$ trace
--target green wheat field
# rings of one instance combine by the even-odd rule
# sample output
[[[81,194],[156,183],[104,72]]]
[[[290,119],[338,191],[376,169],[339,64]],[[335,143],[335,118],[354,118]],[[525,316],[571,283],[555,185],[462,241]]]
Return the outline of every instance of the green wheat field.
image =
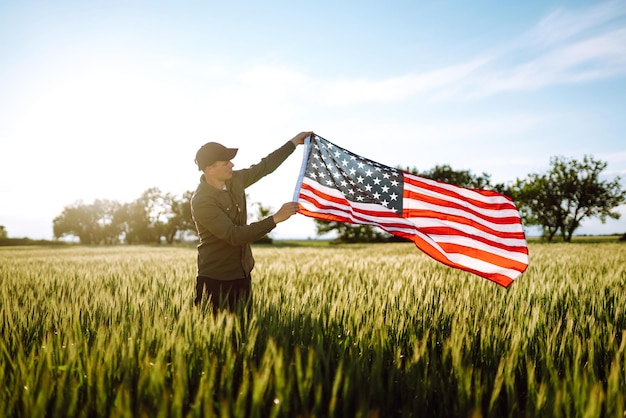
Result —
[[[626,245],[616,243],[530,244],[530,268],[508,289],[473,275],[438,264],[410,244],[257,246],[253,249],[257,263],[253,276],[254,302],[237,315],[193,308],[196,250],[191,247],[0,247],[0,372],[5,383],[0,389],[0,416],[7,417],[557,417],[626,417]]]

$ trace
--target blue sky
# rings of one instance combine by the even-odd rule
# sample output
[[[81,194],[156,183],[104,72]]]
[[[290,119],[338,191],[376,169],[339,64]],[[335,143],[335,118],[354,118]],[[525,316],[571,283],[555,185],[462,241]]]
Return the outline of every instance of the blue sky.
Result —
[[[251,165],[302,130],[311,130],[351,151],[384,164],[429,169],[440,163],[491,175],[494,182],[508,182],[532,172],[545,172],[553,155],[580,159],[586,154],[607,162],[606,180],[620,175],[626,185],[626,22],[626,1],[437,2],[161,2],[117,1],[1,2],[0,9],[0,222],[12,237],[52,238],[52,219],[77,200],[111,199],[128,203],[152,186],[176,194],[195,189],[200,175],[192,163],[196,150],[207,141],[217,141],[240,150],[234,162],[237,169]],[[259,201],[276,209],[291,199],[302,156],[301,146],[275,173],[249,188],[250,202]],[[275,229],[275,238],[304,238],[314,236],[313,222],[299,214]],[[626,215],[618,221],[587,221],[578,233],[626,233]]]

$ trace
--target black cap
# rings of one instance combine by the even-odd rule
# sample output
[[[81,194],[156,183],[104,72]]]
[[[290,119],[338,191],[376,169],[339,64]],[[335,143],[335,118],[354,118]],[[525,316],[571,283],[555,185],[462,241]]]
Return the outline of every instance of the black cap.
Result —
[[[217,161],[229,161],[234,158],[238,150],[237,148],[227,148],[220,144],[215,142],[209,142],[204,145],[197,151],[195,161],[200,171],[203,171],[205,167],[210,165]]]

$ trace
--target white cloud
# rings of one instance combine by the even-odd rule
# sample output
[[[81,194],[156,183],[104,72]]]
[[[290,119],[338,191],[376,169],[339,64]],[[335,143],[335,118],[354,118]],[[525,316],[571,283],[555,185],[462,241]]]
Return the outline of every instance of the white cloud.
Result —
[[[474,85],[469,85],[467,89],[472,97],[482,97],[505,91],[533,90],[547,86],[561,84],[585,82],[626,74],[626,29],[620,29],[602,35],[580,41],[551,50],[533,59],[512,68],[492,69],[490,74],[482,75],[471,81]]]
[[[361,79],[353,81],[330,82],[322,92],[326,97],[323,101],[337,105],[349,105],[361,102],[391,102],[405,99],[420,93],[431,92],[450,85],[461,82],[463,79],[488,63],[489,58],[478,58],[467,62],[435,70],[425,73],[409,74],[376,81],[376,80]]]
[[[380,102],[385,103],[404,100],[419,94],[434,100],[482,98],[502,92],[534,90],[553,85],[588,82],[626,74],[626,22],[623,18],[626,13],[626,1],[611,1],[600,5],[574,11],[561,10],[550,14],[528,32],[496,49],[484,52],[464,62],[422,73],[410,73],[384,79],[374,80],[363,77],[357,80],[325,81],[315,93],[326,97],[326,103],[333,105],[350,105],[368,102]]]
[[[589,30],[593,30],[599,27],[610,23],[626,14],[626,2],[619,0],[613,0],[584,9],[574,11],[561,9],[554,11],[544,18],[532,29],[524,36],[524,42],[533,43],[540,45],[550,45],[562,42]]]

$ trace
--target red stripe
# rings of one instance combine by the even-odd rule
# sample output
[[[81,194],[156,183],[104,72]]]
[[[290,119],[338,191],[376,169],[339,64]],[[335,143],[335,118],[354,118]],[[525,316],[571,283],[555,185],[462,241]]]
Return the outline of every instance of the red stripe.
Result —
[[[399,227],[407,228],[406,222],[400,224],[393,221],[402,218],[398,215],[387,212],[362,210],[348,205],[339,203],[339,199],[334,200],[342,206],[340,207],[327,205],[307,195],[301,194],[299,198],[308,202],[315,206],[320,212],[315,213],[326,214],[331,217],[341,217],[332,213],[327,213],[324,211],[340,211],[346,214],[346,220],[341,221],[357,224],[358,223],[366,223],[383,226],[401,228]],[[375,217],[372,221],[364,216]],[[319,195],[329,196],[328,195],[321,193],[315,193]],[[357,220],[348,219],[350,215]]]
[[[494,217],[482,212],[476,210],[468,206],[442,199],[404,189],[404,198],[419,202],[423,202],[434,205],[462,211],[466,213],[471,214],[491,223],[503,225],[515,223],[516,224],[520,223],[519,218],[514,216],[504,217]],[[407,208],[403,210],[407,213],[407,217],[411,217],[412,211],[419,210],[418,209]],[[446,213],[441,213],[441,216],[453,217],[460,216]]]
[[[434,235],[457,236],[470,238],[483,243],[492,247],[498,248],[509,251],[528,253],[526,246],[508,245],[503,242],[495,241],[479,235],[470,234],[458,229],[443,226],[441,227],[424,227],[418,228],[421,232],[430,236]],[[516,239],[523,239],[523,233],[521,238],[513,238]]]
[[[371,210],[365,211],[361,211],[351,205],[351,202],[344,198],[340,198],[327,194],[320,190],[315,188],[310,185],[303,183],[301,188],[309,191],[320,197],[325,200],[338,204],[347,208],[350,208],[349,212],[353,214],[356,210],[367,214],[373,216],[380,218],[402,218],[399,214],[394,213],[391,211],[382,210],[378,211]],[[315,205],[321,208],[330,209],[335,207],[320,205],[321,206]],[[307,196],[301,192],[299,197],[302,198],[307,199]],[[307,200],[311,201],[310,199]]]
[[[495,210],[502,210],[509,209],[518,210],[510,197],[498,193],[494,191],[475,189],[465,189],[489,198],[492,197],[504,198],[509,202],[505,203],[485,202],[468,197],[460,193],[450,190],[450,187],[461,190],[463,190],[463,188],[445,183],[429,180],[435,183],[435,185],[429,183],[420,178],[405,172],[404,177],[405,182],[419,188],[422,188],[428,190],[454,198],[469,202],[473,205],[481,208]]]
[[[510,269],[522,272],[526,269],[527,265],[516,260],[504,257],[478,248],[468,247],[460,244],[439,242],[439,244],[446,254],[452,254],[456,253],[461,254],[475,258],[503,268]]]
[[[334,196],[325,193],[313,187],[308,184],[303,182],[301,188],[302,189],[308,190],[320,196],[324,199],[328,201],[334,202],[346,206],[350,206],[348,200],[344,198],[338,198]],[[306,196],[301,193],[300,191],[300,196],[302,197]]]
[[[437,219],[447,223],[452,222],[473,227],[479,230],[494,236],[505,239],[505,238],[516,239],[525,239],[525,236],[522,230],[521,225],[519,222],[512,223],[507,225],[519,225],[520,232],[514,232],[502,231],[494,229],[472,220],[458,215],[442,214],[442,213],[430,210],[405,210],[402,216],[409,219],[414,218],[422,218]]]

